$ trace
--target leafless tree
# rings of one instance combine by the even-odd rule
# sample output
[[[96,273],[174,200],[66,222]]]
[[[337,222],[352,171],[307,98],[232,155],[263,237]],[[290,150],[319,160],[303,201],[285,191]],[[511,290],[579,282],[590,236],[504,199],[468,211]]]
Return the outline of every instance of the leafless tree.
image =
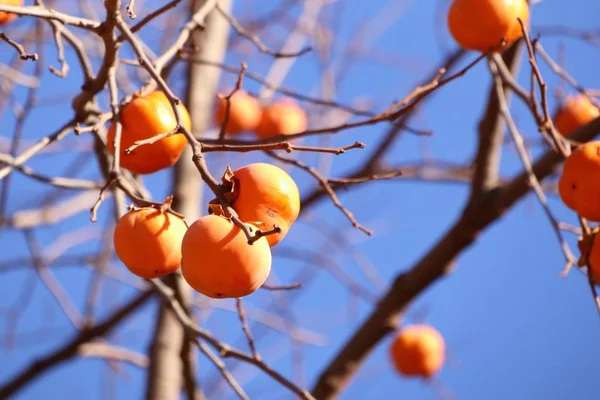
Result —
[[[524,38],[501,53],[474,54],[461,50],[448,51],[412,90],[379,111],[359,100],[352,104],[336,101],[335,86],[346,77],[349,67],[370,48],[374,39],[364,32],[383,32],[396,22],[389,4],[359,28],[338,61],[329,59],[335,27],[336,2],[279,0],[266,15],[247,17],[233,13],[234,0],[104,1],[35,0],[34,5],[18,6],[0,5],[0,11],[19,14],[18,23],[0,27],[0,118],[15,120],[12,137],[0,136],[0,235],[18,234],[27,245],[29,255],[2,254],[0,271],[5,275],[25,270],[31,272],[14,304],[3,310],[5,344],[9,346],[18,337],[17,323],[28,307],[32,288],[39,280],[72,325],[73,333],[63,343],[0,382],[0,398],[9,398],[59,365],[79,357],[101,358],[115,372],[123,362],[147,370],[146,399],[206,398],[224,382],[241,399],[249,398],[235,368],[239,365],[252,366],[301,399],[337,399],[377,344],[399,327],[411,302],[454,268],[454,261],[483,231],[532,190],[542,206],[564,254],[565,272],[577,261],[563,236],[565,228],[589,234],[589,224],[582,218],[580,228],[566,227],[554,217],[546,198],[557,193],[553,177],[573,145],[593,139],[600,130],[600,118],[588,123],[566,139],[553,126],[546,84],[539,65],[540,60],[571,87],[593,99],[597,92],[582,86],[542,48],[542,41],[523,26]],[[202,216],[208,198],[216,197],[238,225],[244,227],[227,201],[222,184],[214,177],[223,172],[208,167],[205,156],[212,153],[227,158],[250,152],[259,153],[285,168],[304,171],[312,180],[312,188],[302,192],[301,220],[311,222],[316,204],[329,200],[362,235],[374,232],[343,203],[338,193],[361,188],[375,180],[414,180],[470,184],[470,194],[459,217],[419,261],[398,273],[388,285],[357,251],[354,257],[366,279],[357,282],[324,253],[323,248],[353,251],[346,236],[336,227],[319,226],[330,233],[327,243],[313,252],[282,244],[277,251],[280,258],[307,260],[319,270],[299,274],[296,282],[269,281],[260,290],[273,298],[273,311],[257,309],[238,298],[237,303],[211,302],[193,292],[179,273],[145,282],[123,271],[112,249],[112,228],[129,203],[143,206],[155,203],[142,179],[119,166],[119,160],[106,150],[106,124],[119,123],[120,111],[136,91],[164,90],[177,116],[177,128],[140,145],[147,145],[171,134],[184,134],[189,143],[164,190],[175,197],[171,207],[192,222]],[[371,312],[311,385],[298,376],[291,377],[273,368],[256,343],[261,333],[252,332],[252,324],[281,332],[291,339],[291,356],[300,359],[301,343],[323,344],[323,337],[289,315],[292,297],[282,295],[303,290],[319,272],[330,274],[351,293],[371,306]],[[433,161],[396,164],[386,158],[401,135],[427,136],[432,133],[413,125],[420,109],[434,96],[481,64],[486,64],[492,81],[478,128],[476,154],[462,165]],[[261,99],[277,94],[297,99],[311,114],[311,128],[303,132],[258,140],[229,139],[212,122],[214,103],[220,93],[227,99],[250,81],[259,85]],[[159,304],[153,323],[143,327],[153,335],[146,355],[113,343],[110,334],[152,300]],[[49,79],[60,80],[70,91],[45,100],[71,110],[63,122],[35,135],[26,134],[28,117],[44,103],[39,93]],[[322,90],[319,96],[286,88],[282,84],[295,63],[310,52],[317,52]],[[512,98],[526,105],[538,128],[543,154],[533,160],[509,108]],[[237,345],[202,327],[202,314],[211,312],[236,313],[245,339]],[[91,272],[84,301],[78,301],[56,276],[59,267],[78,266]],[[331,136],[354,132],[371,125],[383,131],[376,145],[365,149],[364,143],[350,141],[341,147],[330,146]],[[101,289],[109,280],[135,294],[99,314]],[[523,165],[522,172],[510,177],[500,175],[501,148],[512,143]],[[57,235],[53,243],[42,246],[40,232],[84,215],[79,229]],[[12,190],[14,175],[38,182],[51,190],[41,197]],[[342,177],[328,176],[330,156],[354,157],[354,169]],[[580,32],[566,27],[543,27],[540,33],[576,36],[597,46],[598,32]],[[68,163],[58,156],[51,171],[34,168],[36,158],[74,152]],[[253,73],[252,54],[268,57],[270,64],[266,74]],[[176,106],[183,101],[191,113],[193,132],[184,126]],[[70,248],[91,242],[99,243],[99,249],[85,254],[72,254]],[[98,164],[94,177],[77,177],[89,159]],[[227,52],[241,53],[246,61],[240,65],[225,64]],[[515,77],[521,68],[531,76],[531,87],[523,88]],[[238,82],[233,92],[221,93],[220,82]],[[13,211],[7,204],[15,196],[21,205]],[[589,278],[593,299],[598,303],[595,286]],[[202,384],[208,375],[218,380]],[[576,266],[586,274],[585,263]]]

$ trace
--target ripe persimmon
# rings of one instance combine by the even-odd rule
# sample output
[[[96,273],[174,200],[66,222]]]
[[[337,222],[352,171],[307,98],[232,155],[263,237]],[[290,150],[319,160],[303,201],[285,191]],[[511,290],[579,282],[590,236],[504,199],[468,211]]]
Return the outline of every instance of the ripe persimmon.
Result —
[[[181,244],[187,228],[182,218],[170,212],[152,207],[134,208],[120,218],[116,225],[114,232],[114,246],[117,256],[132,273],[142,278],[148,279],[161,277],[178,270],[181,262]]]
[[[282,230],[278,233],[270,234],[266,238],[270,246],[274,246],[285,237],[291,226],[298,217],[300,210],[300,199],[298,187],[294,181],[287,173],[277,166],[266,163],[254,163],[233,171],[234,189],[235,195],[232,206],[242,221],[259,222],[265,225],[260,228],[270,230],[276,225]]]
[[[391,360],[398,372],[406,376],[417,376],[428,378],[437,373],[443,365],[445,358],[445,341],[441,334],[433,327],[426,325],[411,325],[400,330],[394,339],[389,350]]]
[[[558,184],[559,194],[564,204],[571,209],[575,211],[585,218],[594,221],[600,221],[600,179],[597,178],[600,176],[600,141],[591,141],[583,144],[575,149],[567,158],[564,163],[563,169]]]
[[[260,122],[256,130],[257,136],[262,139],[268,138],[279,134],[288,135],[302,132],[306,130],[307,126],[307,117],[305,111],[295,102],[290,99],[282,99],[274,102],[263,108]]]
[[[517,15],[523,22],[525,28],[528,28],[529,18],[529,4],[528,0],[516,1],[519,5],[519,9]],[[511,30],[507,36],[507,45],[517,40],[523,36],[523,31],[520,23],[516,20],[515,20]]]
[[[17,18],[18,15],[13,13],[3,12],[0,11],[0,25],[2,25],[10,22]],[[24,2],[24,0],[0,0],[0,4],[4,5],[13,6],[23,6]]]
[[[122,109],[121,116],[122,130],[120,148],[120,165],[125,168],[135,173],[142,174],[149,174],[170,167],[178,161],[187,143],[186,137],[182,134],[178,133],[149,144],[143,145],[134,149],[129,155],[124,152],[138,140],[148,139],[160,134],[169,132],[175,128],[177,124],[175,114],[167,97],[162,91],[154,91],[144,96],[138,95]],[[110,153],[114,152],[113,146],[115,133],[115,124],[113,123],[108,130],[107,141],[107,146]],[[180,104],[183,126],[191,131],[191,122],[189,114],[185,106]]]
[[[191,225],[184,236],[181,248],[182,252],[182,273],[184,278],[193,289],[211,298],[227,298],[242,297],[250,294],[257,290],[265,281],[270,273],[272,258],[270,248],[264,236],[252,244],[248,244],[246,236],[240,228],[227,218],[214,214],[201,217]],[[248,223],[252,231],[257,229]]]
[[[596,284],[600,284],[600,236],[598,236],[598,227],[593,231],[591,236],[587,236],[580,238],[579,247],[580,251],[581,250],[585,249],[586,254],[588,258],[586,259],[582,251],[582,254],[584,262],[577,265],[583,266],[587,260],[587,263],[589,268],[588,273]],[[581,245],[583,240],[584,246]]]
[[[505,47],[507,47],[522,36],[522,31],[517,16],[527,25],[529,18],[529,7],[526,0],[454,0],[449,9],[448,16],[448,27],[451,34],[458,44],[467,49],[484,52],[492,47],[499,46],[501,39],[505,39]],[[503,49],[497,47],[497,51]]]
[[[555,128],[564,136],[570,135],[575,130],[600,116],[600,110],[585,96],[581,94],[574,96],[568,96],[564,104],[557,112],[554,119]]]
[[[237,134],[242,132],[253,131],[256,129],[261,119],[262,111],[261,107],[257,100],[246,92],[242,90],[237,90],[230,99],[230,105],[228,121],[225,132],[229,134]],[[218,99],[216,107],[215,118],[216,123],[221,126],[225,119],[227,104],[226,99]]]

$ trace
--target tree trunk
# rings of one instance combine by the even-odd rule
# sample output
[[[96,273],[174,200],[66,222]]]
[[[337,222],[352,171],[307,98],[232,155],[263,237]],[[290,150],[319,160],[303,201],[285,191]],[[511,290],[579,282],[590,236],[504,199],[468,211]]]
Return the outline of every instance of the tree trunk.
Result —
[[[147,385],[147,399],[158,400],[179,400],[182,387],[190,399],[198,397],[194,378],[195,374],[193,350],[183,328],[170,308],[163,302],[160,308],[156,323],[154,337],[149,349],[150,363]],[[221,73],[220,69],[190,63],[188,67],[188,86],[185,101],[190,113],[193,131],[197,133],[204,132],[209,125],[216,92]],[[202,192],[202,183],[199,174],[191,160],[192,156],[191,148],[187,147],[174,170],[174,183],[172,192],[174,196],[173,208],[185,216],[189,224],[199,218],[203,209]],[[205,30],[197,30],[192,37],[193,45],[200,47],[199,58],[221,63],[225,54],[229,29],[227,22],[213,11],[206,19]],[[175,290],[176,294],[184,308],[189,309],[192,293],[191,289],[179,274],[173,274],[165,279],[165,283]],[[206,0],[192,0],[192,14],[204,4]],[[231,2],[221,0],[220,5],[227,11],[231,6]]]

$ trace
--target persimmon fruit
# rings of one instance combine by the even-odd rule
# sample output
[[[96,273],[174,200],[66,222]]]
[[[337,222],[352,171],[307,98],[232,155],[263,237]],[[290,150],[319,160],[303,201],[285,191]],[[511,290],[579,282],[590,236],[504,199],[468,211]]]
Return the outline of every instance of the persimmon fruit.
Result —
[[[587,262],[589,269],[588,273],[589,273],[592,279],[596,284],[600,284],[600,236],[598,236],[598,228],[596,228],[592,235],[587,237],[580,238],[580,242],[579,247],[582,251],[581,240],[585,240],[587,245],[588,245],[586,254],[588,255]],[[585,265],[585,261],[581,266]]]
[[[412,325],[401,329],[395,337],[389,349],[389,353],[393,364],[396,369],[400,374],[411,377],[416,376],[426,378],[433,377],[442,367],[445,360],[445,350],[446,346],[443,336],[434,328],[428,325]]]
[[[3,12],[0,11],[0,25],[2,25],[8,23],[12,21],[18,17],[18,15],[13,13]],[[4,5],[13,6],[23,6],[24,2],[24,0],[0,0],[0,4]]]
[[[150,174],[174,165],[180,157],[187,143],[186,137],[180,133],[175,134],[152,143],[135,148],[129,155],[124,152],[137,141],[151,138],[157,135],[171,131],[177,126],[176,116],[169,101],[164,92],[158,90],[143,96],[138,94],[131,102],[124,106],[121,112],[121,119],[122,127],[120,149],[120,165],[134,173],[141,174]],[[182,120],[182,125],[191,131],[191,122],[189,114],[184,104],[179,104]],[[107,139],[107,146],[110,153],[114,154],[113,144],[115,135],[116,126],[113,122],[108,130]]]
[[[181,244],[187,228],[182,218],[170,212],[152,207],[134,208],[120,218],[115,227],[113,240],[116,253],[118,257],[131,272],[139,277],[149,279],[160,277],[179,270],[181,261]]]
[[[497,45],[495,52],[507,47],[522,36],[522,30],[517,18],[518,17],[527,25],[529,18],[529,7],[526,0],[454,0],[449,9],[447,20],[450,33],[459,45],[466,49],[484,52]],[[501,39],[506,39],[504,48],[499,47]]]
[[[229,219],[220,215],[212,214],[200,218],[191,225],[185,235],[181,246],[182,256],[182,273],[184,278],[193,289],[211,298],[231,298],[247,296],[257,290],[265,281],[270,273],[272,258],[270,248],[266,238],[262,237],[253,243],[249,245],[245,233]],[[253,232],[257,229],[249,224],[247,224]]]
[[[262,113],[261,107],[257,99],[242,90],[238,90],[231,96],[230,101],[229,115],[225,132],[232,135],[255,130],[260,122]],[[227,107],[227,101],[224,99],[218,99],[215,114],[215,121],[220,127],[225,119]]]
[[[256,129],[257,137],[264,139],[281,134],[288,135],[302,132],[306,130],[307,126],[307,117],[305,111],[295,102],[290,99],[280,99],[268,105],[263,108],[260,122]]]
[[[558,131],[564,136],[568,136],[569,135],[580,127],[600,116],[600,110],[585,96],[581,94],[574,96],[568,96],[563,106],[559,108],[554,118],[554,124]]]
[[[566,206],[575,211],[585,218],[594,221],[600,221],[600,178],[600,141],[594,141],[585,143],[573,150],[564,162],[563,169],[558,184],[559,194],[561,199]]]
[[[277,166],[266,163],[253,163],[233,171],[234,191],[236,196],[231,205],[242,221],[262,223],[261,229],[268,230],[276,226],[280,228],[280,233],[269,234],[265,237],[272,248],[283,239],[298,216],[300,211],[300,197],[298,188],[295,182],[287,173]]]

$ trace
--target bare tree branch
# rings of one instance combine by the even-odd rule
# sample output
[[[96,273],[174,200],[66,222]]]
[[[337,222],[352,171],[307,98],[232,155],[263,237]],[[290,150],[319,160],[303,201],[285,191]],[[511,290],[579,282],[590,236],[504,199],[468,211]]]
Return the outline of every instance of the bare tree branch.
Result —
[[[61,364],[78,355],[80,347],[98,337],[104,336],[114,329],[126,318],[132,313],[136,311],[152,297],[153,291],[148,290],[136,296],[122,307],[105,320],[90,328],[82,331],[72,339],[56,350],[49,353],[36,361],[0,386],[0,398],[7,398],[17,393],[32,381],[40,377],[51,369]]]

